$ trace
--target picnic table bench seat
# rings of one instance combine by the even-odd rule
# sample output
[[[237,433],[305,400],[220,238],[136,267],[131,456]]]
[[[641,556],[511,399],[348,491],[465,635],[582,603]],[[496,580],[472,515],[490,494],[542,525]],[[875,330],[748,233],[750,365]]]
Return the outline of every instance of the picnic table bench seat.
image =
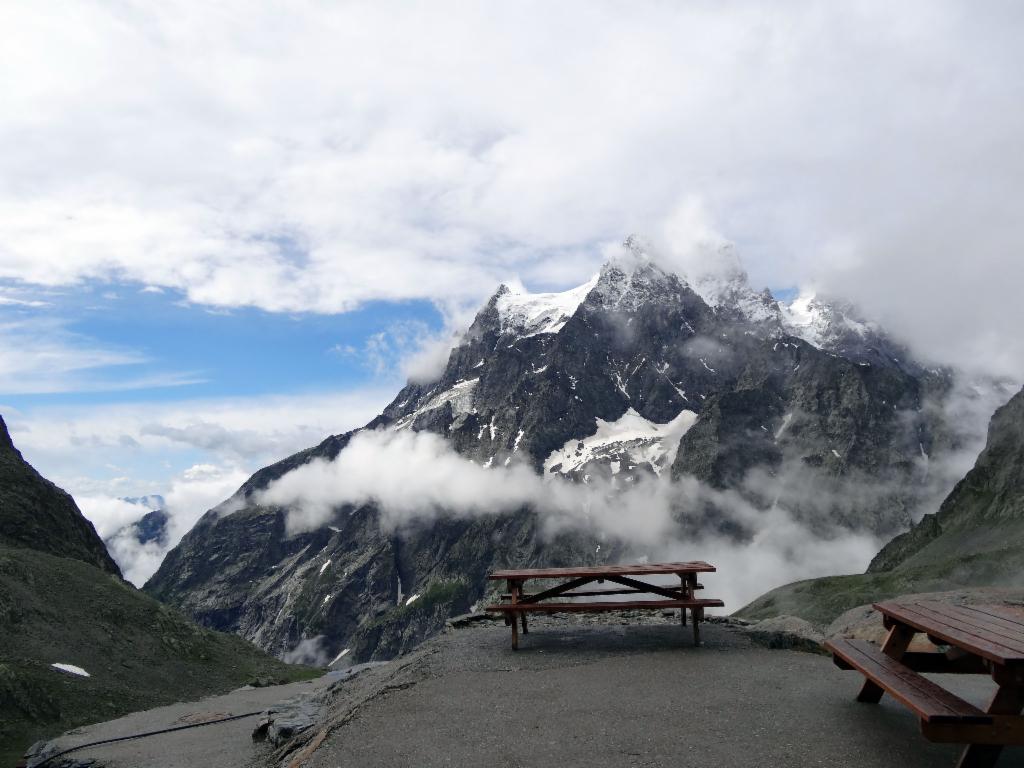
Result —
[[[717,599],[693,599],[691,600],[649,600],[627,601],[577,602],[522,603],[503,603],[487,606],[486,611],[493,612],[518,613],[523,611],[548,613],[565,612],[598,612],[637,609],[668,609],[724,607],[724,601]]]
[[[886,692],[919,716],[922,735],[932,742],[966,744],[956,768],[993,768],[1004,746],[1024,744],[1024,611],[1004,606],[960,606],[931,601],[875,603],[873,607],[881,613],[889,634],[881,648],[864,641],[842,638],[830,639],[825,645],[839,668],[861,671],[865,678],[856,701],[876,704]],[[990,674],[997,687],[984,711],[965,701],[920,673]],[[908,650],[912,639],[917,633],[927,636],[940,649],[928,652]]]
[[[560,597],[574,597],[607,596],[629,594],[636,594],[638,590],[631,588],[621,589],[593,590],[579,591],[575,590],[561,593]],[[520,595],[520,599],[525,599],[534,597],[536,593],[529,593],[525,592]],[[507,601],[511,600],[511,593],[505,593],[501,595],[501,599]],[[692,586],[696,590],[702,590],[705,588],[703,584],[698,583]]]
[[[925,722],[992,723],[992,717],[984,712],[882,652],[879,647],[867,641],[841,638],[828,641],[827,647],[834,655],[834,662],[841,668],[859,670],[870,680],[914,712]]]

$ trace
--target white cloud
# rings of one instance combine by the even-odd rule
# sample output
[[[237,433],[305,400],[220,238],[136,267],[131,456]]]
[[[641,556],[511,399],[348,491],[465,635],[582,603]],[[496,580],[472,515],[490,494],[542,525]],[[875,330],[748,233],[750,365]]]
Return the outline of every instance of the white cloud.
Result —
[[[105,496],[83,496],[79,495],[75,500],[83,514],[91,521],[100,537],[105,539],[111,536],[125,526],[135,522],[148,512],[149,508],[125,500],[121,498]]]
[[[673,483],[665,477],[622,487],[596,477],[583,485],[538,475],[525,465],[485,468],[455,453],[446,441],[430,433],[375,431],[359,433],[334,461],[315,460],[283,476],[257,497],[259,503],[289,507],[288,530],[295,532],[326,525],[341,505],[378,504],[384,529],[394,529],[413,521],[428,521],[445,514],[464,517],[500,514],[530,506],[540,513],[542,533],[549,537],[565,531],[578,531],[623,542],[633,547],[628,557],[707,559],[723,567],[714,587],[733,610],[770,588],[793,580],[835,573],[863,571],[881,544],[871,533],[839,529],[820,520],[814,531],[782,506],[757,509],[735,491],[715,491],[688,477]],[[672,510],[695,510],[708,500],[753,535],[742,543],[698,530],[681,529]]]
[[[301,393],[293,395],[194,399],[176,401],[42,407],[4,412],[12,437],[27,459],[43,473],[74,493],[79,488],[75,473],[95,477],[121,477],[141,459],[177,458],[176,451],[191,457],[206,456],[212,465],[239,464],[256,468],[319,442],[327,436],[363,425],[382,410],[395,393],[390,387],[355,389],[338,393]],[[140,495],[157,491],[144,485],[116,495]],[[134,482],[146,484],[150,478],[138,477]],[[191,460],[179,469],[197,462]]]
[[[110,539],[108,547],[126,579],[139,587],[156,571],[169,550],[174,547],[204,513],[232,495],[251,473],[236,467],[219,467],[209,464],[191,466],[169,481],[164,494],[165,502],[163,509],[168,515],[164,540],[140,543],[131,527],[150,511],[149,507],[108,496],[89,496],[77,495],[75,499],[83,513],[94,524],[101,538]]]
[[[192,374],[171,371],[144,375],[133,371],[132,367],[148,362],[148,358],[134,350],[114,347],[68,330],[61,321],[53,318],[33,316],[0,323],[0,394],[32,394],[65,392],[116,391],[155,387],[174,387],[203,381]],[[112,368],[118,371],[117,377],[109,375]]]
[[[1019,94],[1021,7],[1008,3],[977,9],[956,1],[823,4],[795,0],[778,4],[569,3],[465,4],[313,3],[126,6],[84,2],[58,12],[40,4],[10,4],[0,11],[0,44],[14,76],[0,83],[0,146],[18,149],[0,153],[0,276],[48,286],[99,278],[183,291],[191,302],[222,307],[253,305],[276,311],[340,312],[372,299],[479,300],[510,274],[544,285],[581,282],[595,267],[601,245],[638,229],[660,237],[666,220],[682,244],[691,243],[701,219],[678,214],[697,204],[739,248],[758,284],[811,283],[841,289],[939,357],[953,355],[999,370],[1021,369],[1024,316],[1012,288],[1020,282],[1024,225],[1015,207],[1024,160],[1014,149],[1024,128],[1024,101]]]

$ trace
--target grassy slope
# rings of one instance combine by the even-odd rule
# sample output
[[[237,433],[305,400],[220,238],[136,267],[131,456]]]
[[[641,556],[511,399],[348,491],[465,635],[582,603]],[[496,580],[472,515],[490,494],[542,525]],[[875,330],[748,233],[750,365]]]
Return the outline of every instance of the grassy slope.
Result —
[[[990,424],[987,444],[971,471],[958,483],[935,515],[927,516],[917,527],[888,543],[867,573],[810,580],[783,586],[763,595],[736,613],[739,617],[761,619],[784,614],[795,615],[823,627],[845,611],[856,606],[909,593],[955,590],[973,587],[1016,587],[1024,585],[1024,390],[995,412]]]
[[[12,765],[30,743],[83,724],[105,720],[132,711],[227,691],[258,678],[283,682],[315,676],[320,671],[282,664],[238,637],[206,630],[112,575],[80,561],[29,550],[0,546],[0,764]],[[67,662],[86,669],[92,676],[84,679],[51,669],[52,662]]]
[[[913,567],[901,568],[885,572],[826,577],[798,582],[780,587],[763,595],[735,613],[736,617],[757,620],[780,615],[795,615],[824,628],[845,611],[860,605],[913,593],[954,590],[967,587],[1024,585],[1024,547],[1014,546],[1001,551],[978,553]]]

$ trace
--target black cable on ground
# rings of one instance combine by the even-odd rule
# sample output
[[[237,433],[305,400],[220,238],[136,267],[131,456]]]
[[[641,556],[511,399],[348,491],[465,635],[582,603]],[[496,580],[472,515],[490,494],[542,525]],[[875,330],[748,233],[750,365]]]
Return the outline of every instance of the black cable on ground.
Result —
[[[267,711],[265,708],[257,711],[218,719],[172,727],[143,733],[95,741],[74,746],[49,756],[32,767],[40,768],[55,759],[75,751],[95,746],[158,735],[173,732],[216,724],[255,716]]]

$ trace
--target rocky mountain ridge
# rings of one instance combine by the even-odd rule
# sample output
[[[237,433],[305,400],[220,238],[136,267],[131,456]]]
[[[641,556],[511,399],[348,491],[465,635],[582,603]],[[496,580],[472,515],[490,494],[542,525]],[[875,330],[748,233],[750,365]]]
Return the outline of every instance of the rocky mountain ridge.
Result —
[[[173,608],[159,603],[124,581],[91,524],[81,515],[70,496],[37,473],[16,450],[0,418],[0,762],[13,766],[33,740],[131,711],[229,690],[252,680],[287,680],[310,677],[313,670],[286,665],[264,654],[239,637],[201,628]]]
[[[71,496],[42,476],[26,461],[14,445],[4,421],[0,416],[0,544],[15,547],[24,547],[63,557],[74,558],[95,566],[109,573],[120,576],[120,571],[91,523],[84,517]]]
[[[822,302],[807,309],[813,321],[798,328],[769,293],[753,291],[736,269],[714,283],[692,284],[659,267],[636,240],[627,240],[621,257],[610,260],[592,280],[574,290],[555,294],[528,294],[502,285],[478,313],[436,382],[410,382],[365,429],[334,437],[256,473],[233,498],[208,513],[169,555],[145,589],[213,627],[234,631],[279,655],[303,641],[317,642],[328,660],[348,650],[350,659],[388,658],[440,628],[449,612],[466,610],[483,596],[485,572],[497,566],[595,562],[637,553],[626,543],[594,528],[545,537],[539,511],[528,506],[514,512],[465,519],[441,514],[386,531],[375,504],[339,504],[321,528],[289,532],[289,509],[261,504],[261,492],[293,469],[336,458],[359,431],[433,432],[460,456],[485,468],[525,466],[553,482],[608,482],[613,489],[693,477],[713,490],[734,491],[765,509],[780,502],[810,527],[895,533],[909,526],[913,513],[936,493],[923,456],[953,450],[959,437],[937,407],[951,387],[951,372],[923,368],[875,327]],[[678,499],[674,513],[682,527],[713,526],[741,538],[750,533],[714,503]],[[809,499],[802,488],[813,482],[828,490]]]

